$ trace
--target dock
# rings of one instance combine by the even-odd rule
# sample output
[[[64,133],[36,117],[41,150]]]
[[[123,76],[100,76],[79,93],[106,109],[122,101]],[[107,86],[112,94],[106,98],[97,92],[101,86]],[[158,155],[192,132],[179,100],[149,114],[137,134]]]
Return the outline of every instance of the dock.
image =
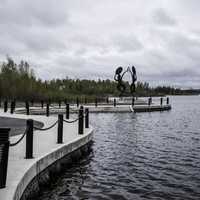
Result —
[[[92,141],[93,135],[93,131],[92,127],[88,128],[84,128],[82,135],[78,134],[78,121],[72,123],[63,123],[63,139],[62,144],[57,144],[57,133],[58,129],[57,125],[46,131],[35,130],[33,138],[33,159],[25,159],[26,143],[25,137],[20,143],[15,146],[9,148],[8,165],[6,187],[1,189],[0,190],[0,200],[24,200],[28,197],[36,194],[39,190],[41,185],[45,184],[46,180],[44,179],[50,179],[51,174],[55,174],[63,165],[68,163],[70,159],[73,159],[73,157],[78,157],[82,154],[88,151],[89,145]],[[0,116],[3,117],[23,119],[32,119],[43,123],[44,125],[43,129],[52,125],[57,120],[57,116],[52,116],[48,117],[44,116],[34,115],[13,114],[5,113],[1,110],[0,112]],[[10,137],[10,143],[15,143],[22,135],[18,135],[16,136]],[[71,121],[74,119],[68,119]]]
[[[99,106],[91,105],[83,105],[84,107],[89,109],[90,113],[125,113],[136,112],[134,113],[141,112],[145,112],[164,111],[171,110],[171,108],[172,108],[170,104],[166,105],[154,105],[156,104],[148,105],[138,105],[132,106],[131,104],[121,105],[115,105],[117,106],[102,104],[97,105]],[[30,113],[34,115],[45,115],[46,113],[46,107],[40,108],[42,107],[30,107]],[[62,114],[66,113],[66,107],[64,106],[59,107],[57,106],[52,106],[54,107],[50,107],[50,112],[51,114],[64,113]],[[70,108],[70,113],[77,113],[79,109],[80,108],[75,105],[71,105]],[[21,114],[23,114],[27,111],[23,108],[18,108],[17,110],[16,108],[16,113]]]
[[[6,185],[1,180],[0,183],[0,199],[9,200],[25,200],[30,197],[33,197],[39,193],[41,187],[51,181],[54,175],[62,171],[63,165],[69,167],[73,160],[78,160],[84,155],[90,152],[93,136],[93,129],[89,124],[89,113],[128,113],[164,111],[168,111],[172,108],[169,102],[169,98],[164,105],[162,97],[159,103],[152,103],[152,99],[149,98],[148,102],[134,100],[131,102],[117,102],[115,98],[112,103],[105,103],[97,102],[93,103],[81,104],[77,101],[77,104],[70,104],[66,103],[65,105],[44,103],[30,106],[28,102],[26,102],[25,107],[15,107],[15,102],[10,104],[12,108],[8,108],[8,102],[4,101],[4,108],[0,110],[0,117],[24,120],[27,122],[25,131],[18,135],[14,135],[11,137],[5,137],[5,132],[10,130],[2,127],[0,129],[0,179],[5,179],[4,164],[8,161]],[[1,161],[3,149],[5,149],[5,138],[8,138],[9,153],[6,162]],[[71,114],[78,117],[71,119]]]

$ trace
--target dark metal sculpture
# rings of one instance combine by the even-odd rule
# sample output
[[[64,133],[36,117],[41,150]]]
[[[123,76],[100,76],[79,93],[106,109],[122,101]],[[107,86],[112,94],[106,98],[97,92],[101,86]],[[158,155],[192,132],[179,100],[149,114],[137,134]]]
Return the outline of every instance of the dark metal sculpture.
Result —
[[[130,73],[132,80],[132,82],[130,86],[130,91],[133,96],[134,96],[135,90],[135,83],[137,80],[136,70],[134,66],[131,67],[133,68],[128,67],[123,73],[123,69],[122,67],[118,67],[115,72],[114,80],[118,82],[117,87],[117,88],[120,92],[120,96],[123,96],[124,95],[126,90],[126,86],[123,80],[124,75],[128,72]]]
[[[125,92],[126,88],[125,83],[124,85],[122,78],[123,80],[123,77],[126,72],[125,72],[122,74],[121,74],[123,70],[123,68],[122,67],[118,67],[115,72],[114,80],[118,82],[117,87],[117,88],[120,92],[120,94],[123,94]]]
[[[137,80],[136,70],[134,66],[132,66],[132,72],[129,67],[129,71],[130,71],[132,78],[132,82],[130,86],[130,90],[132,94],[135,92],[135,83]]]

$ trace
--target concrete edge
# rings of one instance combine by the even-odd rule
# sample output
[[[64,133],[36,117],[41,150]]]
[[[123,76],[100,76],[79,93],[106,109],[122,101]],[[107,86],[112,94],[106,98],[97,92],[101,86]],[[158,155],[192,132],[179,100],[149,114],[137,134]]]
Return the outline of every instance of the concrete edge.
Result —
[[[134,112],[138,113],[136,112],[149,112],[164,111],[168,111],[172,109],[171,105],[156,106],[153,105],[148,107],[134,108],[134,110],[133,108]]]
[[[38,175],[44,170],[50,166],[58,160],[62,159],[62,158],[76,150],[77,150],[91,141],[92,141],[93,137],[93,130],[94,129],[90,128],[89,133],[85,135],[85,136],[81,138],[77,138],[69,143],[63,144],[59,147],[53,151],[37,159],[35,163],[31,165],[24,175],[21,179],[19,183],[17,185],[13,198],[13,200],[20,200],[24,192],[33,179]]]
[[[90,111],[90,113],[122,113],[139,112],[149,112],[160,111],[164,111],[171,110],[172,106],[170,104],[168,105],[154,105],[154,104],[150,106],[148,105],[137,105],[132,108],[132,106],[131,105],[127,105],[127,107],[122,107],[118,106],[114,107],[109,107],[105,106],[103,107],[98,106],[96,107],[89,107]],[[37,109],[30,109],[30,112],[34,115],[43,115],[45,114],[45,110]],[[57,109],[51,111],[51,114],[57,114],[58,112],[61,113],[65,113],[65,110],[62,109],[58,110],[60,109],[55,110]],[[19,113],[16,109],[16,113],[18,113],[20,114],[25,112],[25,110],[21,110]],[[78,111],[73,111],[69,113],[75,113],[79,111],[77,110]]]

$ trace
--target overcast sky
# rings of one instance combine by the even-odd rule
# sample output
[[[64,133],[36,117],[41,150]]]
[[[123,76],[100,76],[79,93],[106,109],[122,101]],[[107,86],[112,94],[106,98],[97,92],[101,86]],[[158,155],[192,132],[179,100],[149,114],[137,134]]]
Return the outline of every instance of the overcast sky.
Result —
[[[113,79],[115,69],[119,66],[125,67],[134,65],[137,70],[139,80],[148,82],[152,85],[160,84],[200,88],[200,27],[199,23],[200,15],[200,0],[35,0],[31,1],[27,0],[0,0],[0,60],[4,61],[8,55],[18,62],[20,59],[26,60],[33,66],[37,76],[43,79],[60,78],[68,77],[77,78],[108,78]]]

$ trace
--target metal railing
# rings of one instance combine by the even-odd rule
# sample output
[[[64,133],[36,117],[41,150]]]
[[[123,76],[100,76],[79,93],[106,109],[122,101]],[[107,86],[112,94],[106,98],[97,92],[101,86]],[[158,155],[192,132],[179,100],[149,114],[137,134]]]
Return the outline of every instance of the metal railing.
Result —
[[[34,130],[39,131],[47,131],[51,129],[57,125],[57,143],[62,145],[63,141],[63,123],[73,123],[78,122],[78,129],[77,133],[81,135],[84,134],[84,117],[85,119],[85,128],[89,128],[89,110],[87,107],[85,110],[85,115],[83,106],[81,106],[78,113],[78,117],[77,118],[73,120],[69,120],[69,112],[68,113],[66,117],[67,119],[63,119],[63,114],[58,114],[58,120],[57,120],[51,125],[49,127],[43,128],[38,127],[34,126],[34,122],[33,119],[28,119],[26,122],[26,128],[24,132],[21,136],[16,142],[12,143],[9,142],[9,136],[10,128],[0,128],[0,188],[4,188],[6,187],[6,183],[7,171],[8,161],[9,147],[13,147],[19,144],[24,138],[26,135],[26,146],[25,159],[30,159],[34,158],[33,155],[33,142]],[[67,111],[69,111],[69,104],[68,106],[67,104]],[[29,109],[29,104],[28,106],[27,106]]]

